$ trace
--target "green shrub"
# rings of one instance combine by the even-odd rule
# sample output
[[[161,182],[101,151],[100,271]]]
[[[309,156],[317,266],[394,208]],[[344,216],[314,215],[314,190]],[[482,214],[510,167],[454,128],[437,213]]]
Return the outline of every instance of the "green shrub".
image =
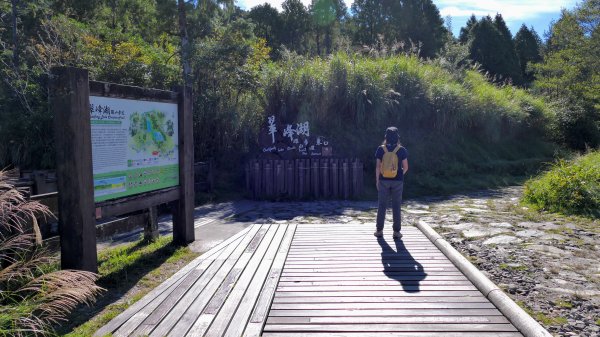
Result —
[[[561,213],[569,215],[580,215],[596,218],[600,217],[600,152],[596,151],[570,161],[558,161],[549,171],[538,177],[530,180],[525,185],[523,200],[537,209]]]

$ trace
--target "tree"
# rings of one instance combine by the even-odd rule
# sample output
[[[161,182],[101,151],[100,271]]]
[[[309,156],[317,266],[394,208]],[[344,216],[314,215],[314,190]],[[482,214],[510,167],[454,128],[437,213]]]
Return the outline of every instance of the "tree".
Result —
[[[542,59],[540,51],[541,44],[541,40],[533,28],[529,29],[523,24],[515,36],[514,41],[515,50],[519,59],[519,63],[521,67],[521,73],[526,83],[531,83],[534,79],[534,74],[529,65],[535,63],[539,63]]]
[[[497,14],[494,19],[494,24],[501,35],[503,42],[498,51],[501,55],[503,59],[501,67],[500,74],[511,79],[514,84],[522,84],[523,82],[522,73],[519,61],[514,45],[512,35],[501,14]]]
[[[281,37],[283,26],[282,18],[276,9],[266,2],[265,4],[254,7],[248,13],[248,18],[252,20],[255,24],[254,34],[258,37],[260,37],[266,40],[268,46],[274,51],[276,51],[281,43]]]
[[[522,78],[518,61],[513,45],[512,39],[509,40],[510,33],[506,27],[503,20],[497,16],[494,21],[488,15],[472,26],[469,32],[469,48],[471,59],[481,64],[482,68],[487,71],[493,76],[495,81],[502,82],[509,80],[517,84],[522,82]]]
[[[359,42],[372,45],[378,42],[381,35],[385,43],[390,44],[398,42],[421,44],[420,56],[427,57],[433,57],[442,47],[447,38],[447,32],[444,26],[444,22],[435,4],[430,0],[381,1],[367,0],[357,0],[352,7],[357,25],[357,38]]]
[[[333,41],[336,35],[339,35],[341,22],[345,17],[347,13],[347,8],[343,0],[313,0],[313,1],[310,7],[310,11],[314,32],[317,55],[321,55],[321,38],[323,38],[323,43],[325,47],[325,53],[329,55],[332,51]]]
[[[598,56],[600,52],[600,6],[597,0],[586,0],[572,11],[563,10],[558,21],[552,24],[550,31],[543,62],[534,66],[536,77],[534,88],[560,103],[557,125],[557,137],[574,148],[583,150],[587,147],[596,147],[600,145],[600,60]]]
[[[353,14],[353,21],[356,27],[356,34],[354,38],[356,43],[367,45],[373,45],[377,43],[378,39],[378,35],[383,33],[384,27],[384,12],[383,1],[375,0],[355,0],[351,8]]]
[[[302,53],[307,50],[306,41],[306,36],[311,29],[310,14],[306,8],[300,0],[285,0],[282,5],[283,11],[282,15],[283,19],[284,30],[282,36],[282,41],[288,48],[297,52]]]
[[[477,22],[477,20],[474,14],[473,13],[466,23],[465,27],[462,27],[459,34],[459,41],[462,43],[467,43],[469,38],[469,34],[471,29]]]
[[[423,43],[420,52],[420,56],[425,57],[434,57],[439,50],[443,47],[447,37],[447,31],[438,9],[431,0],[407,0],[402,2],[401,15],[399,15],[400,22],[392,19],[391,22],[399,22],[392,28],[399,29],[402,33],[399,40],[418,42]],[[395,10],[391,14],[398,14]]]

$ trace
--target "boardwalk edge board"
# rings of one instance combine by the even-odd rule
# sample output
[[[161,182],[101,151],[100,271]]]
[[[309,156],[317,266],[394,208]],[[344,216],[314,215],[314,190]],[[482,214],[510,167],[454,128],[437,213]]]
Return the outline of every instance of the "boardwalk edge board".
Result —
[[[419,220],[416,226],[441,252],[445,254],[448,258],[498,309],[502,314],[506,316],[513,325],[526,337],[552,337],[552,335],[520,307],[497,286],[446,241],[432,228],[424,220]]]

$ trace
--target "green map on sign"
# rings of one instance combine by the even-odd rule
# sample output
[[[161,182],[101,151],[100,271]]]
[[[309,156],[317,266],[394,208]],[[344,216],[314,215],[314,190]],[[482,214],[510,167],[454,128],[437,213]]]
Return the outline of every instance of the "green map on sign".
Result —
[[[129,131],[130,135],[130,148],[139,153],[143,152],[153,156],[166,157],[172,155],[175,149],[175,142],[173,141],[174,129],[174,122],[165,116],[164,112],[155,110],[141,113],[137,112],[131,114]]]

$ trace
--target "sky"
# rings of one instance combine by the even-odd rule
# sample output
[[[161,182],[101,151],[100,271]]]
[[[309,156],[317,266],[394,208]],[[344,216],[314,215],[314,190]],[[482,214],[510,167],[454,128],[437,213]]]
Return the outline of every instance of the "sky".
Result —
[[[449,15],[452,19],[452,30],[455,36],[458,36],[461,27],[463,27],[470,16],[474,14],[479,18],[488,14],[493,17],[498,13],[502,15],[513,35],[517,32],[521,25],[524,23],[529,27],[533,26],[537,33],[543,38],[544,32],[548,30],[551,21],[559,19],[561,8],[572,9],[576,4],[577,0],[433,0],[440,11],[441,16],[445,19]],[[244,9],[249,9],[257,5],[267,2],[280,10],[283,0],[236,0],[236,4]],[[353,0],[344,0],[350,9]],[[311,0],[301,0],[306,5],[310,4]]]

